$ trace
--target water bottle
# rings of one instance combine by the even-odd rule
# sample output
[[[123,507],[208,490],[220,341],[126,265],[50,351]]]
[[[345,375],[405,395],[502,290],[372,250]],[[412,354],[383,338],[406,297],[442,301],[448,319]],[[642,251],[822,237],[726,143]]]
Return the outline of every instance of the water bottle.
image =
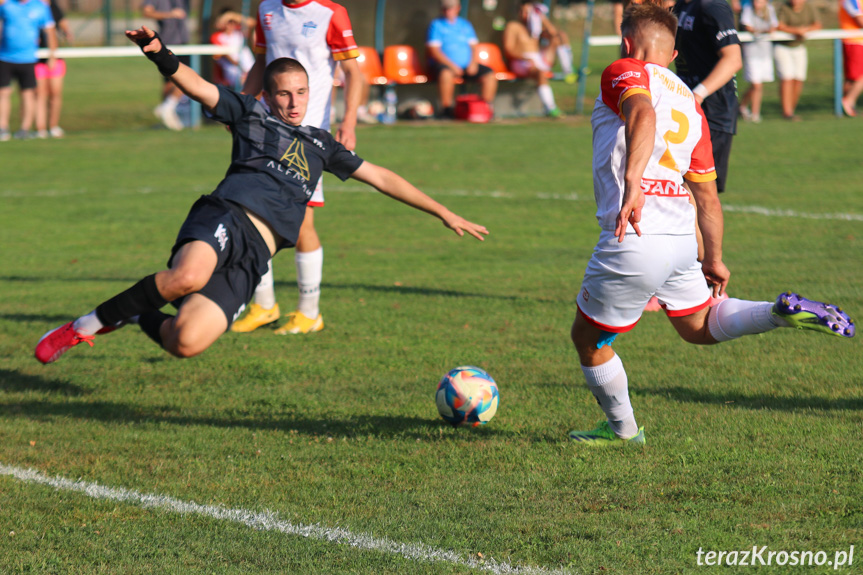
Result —
[[[383,124],[392,124],[396,122],[397,110],[397,95],[393,86],[388,86],[385,91],[384,98],[385,96],[385,108],[382,120]]]

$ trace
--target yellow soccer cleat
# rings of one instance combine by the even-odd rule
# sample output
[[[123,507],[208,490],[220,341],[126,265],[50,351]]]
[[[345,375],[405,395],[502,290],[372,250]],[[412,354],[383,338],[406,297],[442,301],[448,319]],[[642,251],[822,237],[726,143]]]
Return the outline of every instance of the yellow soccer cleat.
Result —
[[[253,302],[249,307],[247,314],[242,318],[232,324],[230,330],[234,332],[243,333],[251,332],[260,327],[266,325],[276,322],[280,316],[279,304],[275,304],[273,308],[266,309]]]
[[[305,334],[319,331],[323,329],[324,325],[321,313],[314,319],[308,317],[298,310],[287,314],[288,321],[284,326],[273,332],[278,335],[299,334]]]

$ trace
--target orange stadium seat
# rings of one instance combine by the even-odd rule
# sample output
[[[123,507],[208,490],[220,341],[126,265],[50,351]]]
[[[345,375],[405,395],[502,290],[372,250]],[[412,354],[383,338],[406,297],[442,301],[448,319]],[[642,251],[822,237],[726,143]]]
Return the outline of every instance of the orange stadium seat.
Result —
[[[386,76],[384,75],[383,68],[378,52],[373,47],[360,46],[357,61],[360,68],[370,85],[382,85],[388,83]]]
[[[428,77],[422,72],[416,52],[412,46],[406,45],[393,45],[385,48],[384,53],[383,68],[384,74],[389,81],[399,84],[419,84],[428,82]]]
[[[497,79],[503,81],[514,80],[518,77],[508,69],[501,52],[500,48],[494,43],[479,43],[476,47],[478,53],[479,63],[484,65],[493,70]]]

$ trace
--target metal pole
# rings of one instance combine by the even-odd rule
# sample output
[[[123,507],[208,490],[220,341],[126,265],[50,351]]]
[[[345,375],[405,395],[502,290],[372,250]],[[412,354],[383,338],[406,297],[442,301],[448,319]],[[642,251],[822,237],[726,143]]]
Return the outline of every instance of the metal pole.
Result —
[[[190,123],[191,127],[196,129],[200,127],[201,121],[201,104],[197,101],[190,98],[190,105],[189,109],[190,113]],[[192,54],[190,57],[191,68],[200,75],[201,71],[201,56],[198,54]]]
[[[384,38],[384,28],[386,4],[386,0],[377,0],[376,6],[375,23],[375,48],[381,56],[382,55],[385,47]]]
[[[834,39],[834,55],[833,59],[834,63],[834,112],[837,117],[843,117],[844,113],[842,105],[844,71],[843,64],[843,52],[841,39]]]
[[[103,5],[104,14],[105,18],[105,46],[112,46],[112,41],[111,0],[104,0]]]
[[[584,109],[584,100],[586,89],[586,82],[589,71],[588,65],[591,34],[595,0],[587,0],[587,12],[584,27],[584,36],[582,50],[581,60],[578,72],[578,87],[576,103],[576,114],[582,114]]]

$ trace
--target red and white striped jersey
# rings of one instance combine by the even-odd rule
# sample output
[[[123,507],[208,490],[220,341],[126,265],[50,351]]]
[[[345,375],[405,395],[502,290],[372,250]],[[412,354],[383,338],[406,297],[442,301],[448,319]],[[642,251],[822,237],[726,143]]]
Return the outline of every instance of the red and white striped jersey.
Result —
[[[266,63],[283,56],[298,60],[307,70],[309,77],[310,100],[303,124],[329,130],[331,97],[336,61],[355,58],[359,55],[348,14],[344,7],[329,0],[311,0],[288,6],[281,0],[263,0],[259,6],[256,32],[255,53],[266,54]]]
[[[689,88],[669,68],[628,58],[613,62],[602,74],[601,93],[597,99],[591,119],[593,131],[593,177],[598,220],[603,229],[613,231],[622,201],[626,160],[625,125],[621,105],[628,98],[640,93],[650,97],[656,114],[656,126],[654,148],[642,179],[645,200],[640,227],[643,234],[685,235],[694,233],[695,215],[687,191],[683,186],[683,178],[696,182],[712,181],[716,178],[709,130],[706,119]],[[634,233],[630,225],[628,233]]]

